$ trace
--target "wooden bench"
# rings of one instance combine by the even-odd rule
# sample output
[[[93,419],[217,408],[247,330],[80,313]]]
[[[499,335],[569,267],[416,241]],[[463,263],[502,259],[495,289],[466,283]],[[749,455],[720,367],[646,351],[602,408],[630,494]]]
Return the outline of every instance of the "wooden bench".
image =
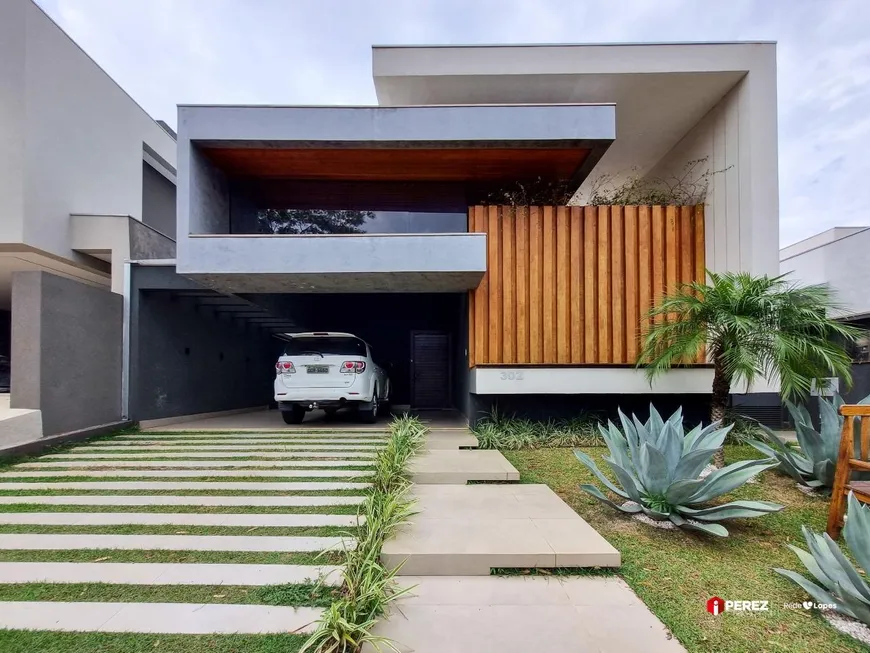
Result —
[[[870,471],[870,405],[842,405],[839,413],[845,417],[843,425],[826,531],[834,540],[838,537],[843,526],[848,493],[852,491],[856,498],[865,503],[870,504],[870,481],[862,481],[852,480],[853,473],[857,471]],[[860,448],[856,449],[855,426],[856,419],[860,422]]]

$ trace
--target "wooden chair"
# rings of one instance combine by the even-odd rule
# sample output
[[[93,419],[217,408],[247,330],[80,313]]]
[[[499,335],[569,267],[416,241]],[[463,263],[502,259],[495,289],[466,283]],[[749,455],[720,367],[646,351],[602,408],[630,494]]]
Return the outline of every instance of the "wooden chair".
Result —
[[[870,481],[852,481],[853,471],[870,471],[870,405],[844,405],[839,409],[844,418],[840,446],[837,462],[827,525],[827,532],[834,540],[838,537],[843,526],[848,493],[852,491],[857,499],[870,505]],[[855,431],[854,424],[856,419],[860,421],[860,449],[856,450]]]

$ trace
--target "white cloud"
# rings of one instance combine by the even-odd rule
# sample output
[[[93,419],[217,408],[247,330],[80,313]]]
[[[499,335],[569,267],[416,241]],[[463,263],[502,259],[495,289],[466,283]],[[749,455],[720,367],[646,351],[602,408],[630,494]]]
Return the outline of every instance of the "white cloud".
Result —
[[[487,0],[139,0],[37,0],[42,7],[151,114],[174,125],[176,103],[374,104],[370,48],[373,43],[451,43],[778,40],[779,77],[781,240],[785,245],[835,225],[870,224],[870,156],[870,3],[865,0],[733,0],[725,4],[688,0]]]

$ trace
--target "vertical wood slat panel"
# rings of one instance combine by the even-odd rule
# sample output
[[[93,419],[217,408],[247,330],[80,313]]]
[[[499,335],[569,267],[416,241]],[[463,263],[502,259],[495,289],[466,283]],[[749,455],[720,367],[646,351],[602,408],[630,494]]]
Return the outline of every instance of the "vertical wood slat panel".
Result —
[[[528,207],[518,207],[516,213],[515,236],[516,260],[516,363],[521,364],[526,364],[530,362],[529,351],[529,315],[528,284],[529,266],[528,235]]]
[[[515,214],[515,207],[503,207],[501,216],[502,276],[503,299],[502,334],[502,359],[505,364],[514,364],[516,347],[515,337],[516,333],[515,326],[515,256],[514,252]]]
[[[637,206],[625,206],[624,211],[624,229],[625,233],[624,246],[625,280],[625,363],[636,363],[638,354],[638,332],[640,319],[639,306],[639,288],[638,223]]]
[[[530,349],[530,363],[539,364],[543,362],[543,308],[542,303],[543,243],[543,225],[541,208],[532,206],[530,210],[529,227],[529,303],[530,325],[529,329]]]
[[[694,261],[695,265],[694,276],[694,280],[702,283],[706,283],[706,258],[705,225],[704,204],[700,204],[694,207]],[[706,348],[702,346],[697,357],[696,362],[702,364],[706,362]]]
[[[572,206],[570,210],[570,278],[571,290],[570,313],[571,345],[571,363],[575,364],[584,362],[584,330],[585,332],[583,305],[585,291],[584,287],[583,264],[583,218],[582,207]]]
[[[614,206],[610,208],[611,216],[611,227],[610,231],[611,249],[611,263],[610,280],[612,335],[612,362],[618,364],[627,362],[625,358],[625,288],[626,284],[625,275],[624,252],[625,243],[624,232],[624,212],[622,206]]]
[[[634,364],[644,332],[643,317],[649,306],[684,283],[705,280],[705,235],[703,207],[602,206],[596,207],[470,207],[468,231],[487,233],[487,271],[478,287],[469,293],[469,366],[527,364]],[[692,361],[705,362],[703,351]]]
[[[559,206],[556,211],[556,289],[556,359],[558,364],[567,364],[571,362],[570,306],[573,289],[570,283],[570,228],[569,219],[570,209],[566,206]]]
[[[595,207],[587,206],[584,210],[584,222],[583,226],[584,238],[584,281],[585,333],[585,363],[594,363],[598,361],[598,341],[597,264],[597,247],[598,227],[597,212]]]
[[[650,206],[639,206],[638,211],[638,301],[640,322],[639,331],[639,346],[646,334],[649,323],[647,315],[652,306],[653,296],[652,247],[652,222]]]
[[[611,254],[610,247],[610,207],[604,206],[598,206],[598,296],[599,311],[598,328],[598,351],[599,363],[612,363],[612,329],[610,293]]]
[[[485,364],[490,362],[488,347],[488,336],[489,332],[488,319],[489,295],[489,272],[487,269],[476,291],[475,306],[475,364]],[[479,232],[486,232],[486,222],[485,207],[477,206],[474,209],[474,218],[475,230]],[[489,238],[487,234],[487,251],[489,246]]]
[[[543,310],[543,363],[550,364],[557,362],[556,349],[556,297],[558,290],[556,284],[556,218],[554,208],[546,205],[543,209],[543,286],[542,290]]]
[[[663,296],[665,287],[665,227],[664,208],[660,206],[653,206],[651,223],[652,227],[652,243],[651,256],[652,278],[652,305],[658,304]],[[663,316],[659,315],[655,319],[655,323],[663,322]]]
[[[499,222],[500,207],[490,206],[488,210],[488,228],[487,232],[488,244],[489,298],[489,318],[488,357],[491,362],[502,362],[502,313],[501,242],[501,233]]]

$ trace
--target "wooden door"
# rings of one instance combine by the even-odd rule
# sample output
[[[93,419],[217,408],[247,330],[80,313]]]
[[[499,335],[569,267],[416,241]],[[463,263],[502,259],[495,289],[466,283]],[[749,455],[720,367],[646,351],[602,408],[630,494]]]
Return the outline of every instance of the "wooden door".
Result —
[[[418,409],[434,409],[451,407],[450,378],[450,338],[447,333],[426,331],[412,332],[411,389],[411,407]]]

